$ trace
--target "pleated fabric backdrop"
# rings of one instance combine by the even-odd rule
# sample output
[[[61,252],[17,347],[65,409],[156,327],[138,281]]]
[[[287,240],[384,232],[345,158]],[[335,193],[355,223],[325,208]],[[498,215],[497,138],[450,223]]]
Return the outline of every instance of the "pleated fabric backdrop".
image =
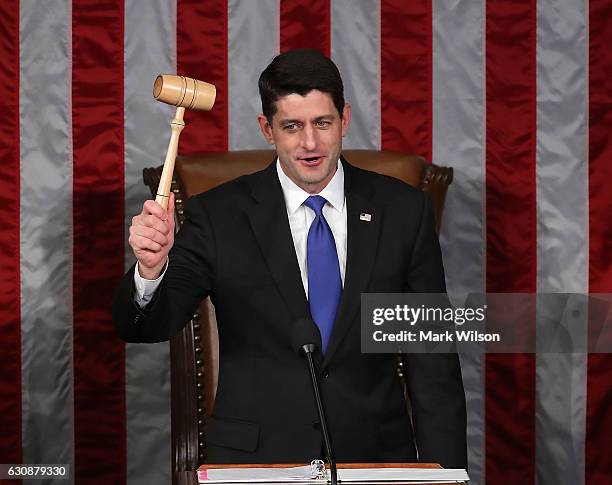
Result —
[[[455,178],[448,195],[441,235],[449,290],[458,299],[473,291],[532,292],[612,292],[612,91],[609,77],[612,70],[612,0],[125,0],[0,1],[0,269],[0,463],[70,463],[73,484],[168,484],[170,479],[170,446],[168,345],[125,345],[116,338],[110,322],[110,304],[115,282],[133,262],[126,240],[127,227],[148,194],[141,181],[141,168],[162,163],[172,109],[151,99],[151,85],[157,73],[179,73],[216,83],[219,95],[212,113],[187,113],[180,152],[219,151],[265,147],[254,119],[260,108],[255,80],[276,53],[305,45],[332,55],[344,76],[347,100],[353,104],[354,121],[345,148],[395,149],[422,155],[435,163],[454,167]],[[608,484],[612,479],[612,459],[608,438],[612,430],[612,358],[607,355],[516,355],[465,356],[462,361],[468,403],[470,474],[475,484]]]

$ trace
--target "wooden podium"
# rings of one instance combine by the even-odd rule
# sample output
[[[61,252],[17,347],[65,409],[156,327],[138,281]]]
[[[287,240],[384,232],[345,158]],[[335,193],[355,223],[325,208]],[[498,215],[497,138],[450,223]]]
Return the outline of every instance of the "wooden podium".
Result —
[[[431,463],[337,463],[338,469],[359,468],[441,468],[439,464]],[[265,468],[269,467],[274,468],[301,466],[304,464],[238,464],[226,465],[204,464],[199,469],[207,469],[246,468],[250,467]],[[177,472],[176,478],[179,485],[198,485],[197,471],[189,471],[185,472]],[[394,481],[392,485],[409,485],[415,482],[411,481]],[[431,482],[426,485],[445,485],[437,483]],[[382,482],[372,482],[373,484],[382,485]],[[467,485],[466,481],[458,485]],[[265,483],[259,482],[258,485],[265,485]],[[326,482],[321,481],[322,484]]]

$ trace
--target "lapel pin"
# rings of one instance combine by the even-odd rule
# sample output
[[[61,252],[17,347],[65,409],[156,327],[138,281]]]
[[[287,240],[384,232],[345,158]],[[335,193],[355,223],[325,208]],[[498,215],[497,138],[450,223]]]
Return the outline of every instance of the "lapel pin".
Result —
[[[372,218],[371,214],[367,213],[361,213],[360,216],[360,220],[362,221],[371,222]]]

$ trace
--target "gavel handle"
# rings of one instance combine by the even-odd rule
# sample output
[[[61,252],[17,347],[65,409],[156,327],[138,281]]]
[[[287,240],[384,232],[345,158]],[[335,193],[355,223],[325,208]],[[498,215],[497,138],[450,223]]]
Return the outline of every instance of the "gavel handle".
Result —
[[[185,107],[177,107],[174,119],[170,122],[171,130],[171,135],[163,168],[155,201],[167,210],[172,180],[180,134],[185,125],[183,119]]]

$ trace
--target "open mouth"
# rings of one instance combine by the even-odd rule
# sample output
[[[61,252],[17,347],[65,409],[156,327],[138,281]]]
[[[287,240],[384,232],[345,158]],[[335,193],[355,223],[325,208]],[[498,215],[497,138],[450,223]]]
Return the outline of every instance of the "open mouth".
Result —
[[[306,157],[300,158],[300,161],[304,164],[308,166],[313,166],[317,165],[322,161],[324,157],[320,156],[314,156],[312,157]]]

